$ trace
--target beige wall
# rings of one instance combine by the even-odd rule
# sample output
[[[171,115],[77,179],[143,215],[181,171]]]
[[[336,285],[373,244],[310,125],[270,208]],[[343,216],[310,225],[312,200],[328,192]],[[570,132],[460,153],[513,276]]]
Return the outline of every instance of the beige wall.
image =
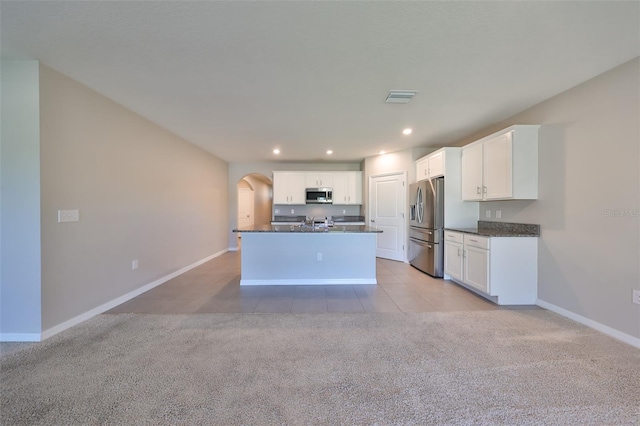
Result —
[[[43,330],[57,325],[204,258],[227,249],[228,203],[228,167],[227,163],[162,129],[147,120],[80,84],[45,66],[40,67],[41,159],[42,288]],[[76,223],[57,223],[57,209],[80,209],[80,221]],[[132,270],[131,261],[139,259],[139,270]]]
[[[635,59],[493,126],[460,141],[462,145],[514,124],[542,124],[539,139],[539,199],[535,201],[511,201],[480,203],[480,216],[484,218],[486,210],[502,210],[502,221],[541,224],[542,234],[539,246],[539,299],[546,302],[636,338],[640,338],[640,306],[632,303],[632,289],[640,289],[640,228],[637,214],[640,204],[640,59]],[[607,212],[616,212],[622,216],[611,217]]]

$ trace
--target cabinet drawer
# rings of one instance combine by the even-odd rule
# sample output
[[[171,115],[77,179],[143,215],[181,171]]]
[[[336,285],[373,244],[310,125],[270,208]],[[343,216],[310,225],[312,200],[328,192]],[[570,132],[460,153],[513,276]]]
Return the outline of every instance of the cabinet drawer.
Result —
[[[464,243],[466,246],[475,247],[483,249],[489,249],[490,245],[489,244],[489,238],[475,235],[464,234]]]
[[[455,232],[447,231],[446,230],[444,234],[445,236],[445,241],[450,241],[462,244],[463,242],[463,234]]]

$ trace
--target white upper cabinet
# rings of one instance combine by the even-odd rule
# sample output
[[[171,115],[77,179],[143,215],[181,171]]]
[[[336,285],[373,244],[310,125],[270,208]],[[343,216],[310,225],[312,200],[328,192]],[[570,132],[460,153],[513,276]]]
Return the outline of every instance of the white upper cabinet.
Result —
[[[463,200],[474,201],[482,200],[482,144],[475,143],[467,146],[462,149],[461,165],[462,181],[461,195]]]
[[[416,181],[418,181],[425,180],[429,178],[428,173],[428,161],[427,157],[424,157],[416,161]]]
[[[345,172],[333,172],[333,205],[362,205],[362,190],[363,186],[362,179],[362,172],[358,171],[349,171]]]
[[[305,190],[306,186],[305,178],[306,174],[303,172],[273,172],[273,204],[279,204],[302,205],[306,204],[306,195]]]
[[[417,160],[416,165],[416,181],[424,180],[445,175],[445,149],[443,148]]]
[[[428,173],[430,178],[436,177],[443,176],[445,171],[445,150],[441,149],[427,156],[428,162]]]
[[[512,198],[512,132],[485,141],[482,146],[483,155],[482,160],[483,173],[484,199],[499,199]]]
[[[538,125],[515,125],[463,147],[462,152],[462,199],[468,201],[505,200],[510,199],[538,199]]]
[[[333,186],[333,172],[305,172],[305,180],[306,188],[329,187]]]

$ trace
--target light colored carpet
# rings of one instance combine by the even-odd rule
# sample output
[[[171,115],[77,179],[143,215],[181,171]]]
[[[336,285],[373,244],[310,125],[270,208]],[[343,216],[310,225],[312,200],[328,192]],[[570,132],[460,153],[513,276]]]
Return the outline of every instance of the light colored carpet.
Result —
[[[3,425],[148,424],[279,424],[438,424],[494,424],[621,425],[640,424],[640,351],[547,311],[490,311],[406,314],[305,314],[101,315],[39,344],[1,346],[1,420]]]

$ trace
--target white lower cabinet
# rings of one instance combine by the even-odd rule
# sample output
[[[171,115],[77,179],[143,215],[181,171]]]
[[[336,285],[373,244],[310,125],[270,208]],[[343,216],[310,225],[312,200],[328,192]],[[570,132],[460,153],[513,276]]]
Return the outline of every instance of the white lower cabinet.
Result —
[[[445,231],[444,252],[444,273],[452,279],[463,280],[463,236],[462,234]]]
[[[466,283],[484,292],[489,292],[489,250],[481,249],[469,246],[465,246],[464,251],[464,275]]]
[[[450,231],[445,231],[444,253],[445,251],[444,268],[445,276],[456,282],[501,305],[532,305],[536,303],[537,297],[537,237],[487,237]]]

